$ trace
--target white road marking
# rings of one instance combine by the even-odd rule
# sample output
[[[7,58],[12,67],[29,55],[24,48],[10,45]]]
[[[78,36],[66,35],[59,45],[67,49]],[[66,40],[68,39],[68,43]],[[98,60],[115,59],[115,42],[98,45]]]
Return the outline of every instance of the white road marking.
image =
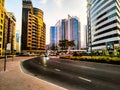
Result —
[[[79,76],[78,78],[88,82],[92,82],[92,81],[86,78],[81,77]]]
[[[88,69],[94,70],[96,69],[91,67],[85,66],[80,66],[81,68]]]
[[[62,70],[56,68],[55,70],[59,72]]]

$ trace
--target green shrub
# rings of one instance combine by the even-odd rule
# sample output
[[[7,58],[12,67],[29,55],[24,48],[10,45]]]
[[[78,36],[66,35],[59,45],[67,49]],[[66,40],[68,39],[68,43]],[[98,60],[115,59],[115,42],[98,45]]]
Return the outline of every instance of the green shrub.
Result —
[[[60,56],[60,58],[64,59],[68,59],[82,61],[89,61],[94,62],[107,63],[120,64],[120,58],[119,57],[115,57],[103,56],[93,56],[91,57],[87,56],[81,57],[83,56]]]

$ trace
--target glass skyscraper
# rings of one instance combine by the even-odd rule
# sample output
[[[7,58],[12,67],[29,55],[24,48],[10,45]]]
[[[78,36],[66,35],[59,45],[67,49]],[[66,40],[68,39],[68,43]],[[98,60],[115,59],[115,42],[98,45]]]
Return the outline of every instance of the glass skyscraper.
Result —
[[[87,33],[88,37],[87,35],[88,39],[87,37],[88,50],[92,49],[93,50],[99,49],[106,48],[106,44],[109,43],[113,43],[115,47],[116,46],[120,46],[120,0],[87,0],[88,2],[88,9],[87,13],[88,19],[87,17],[88,21],[88,27],[87,31],[88,35]]]
[[[56,41],[56,37],[57,33],[56,35],[57,31],[56,33],[56,27],[55,26],[51,26],[50,29],[50,47],[55,46],[57,45]]]
[[[70,20],[70,26],[71,36],[70,36],[72,41],[73,39],[75,43],[75,45],[76,45],[74,49],[77,50],[79,50],[81,45],[80,44],[80,23],[78,18],[76,17],[72,17]]]

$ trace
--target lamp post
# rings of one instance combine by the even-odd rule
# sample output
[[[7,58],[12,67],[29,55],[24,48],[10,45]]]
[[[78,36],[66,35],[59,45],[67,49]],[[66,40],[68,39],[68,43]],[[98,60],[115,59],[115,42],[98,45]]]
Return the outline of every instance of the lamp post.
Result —
[[[5,54],[4,65],[4,73],[6,70],[6,66],[7,56],[6,52],[7,44],[5,42]]]

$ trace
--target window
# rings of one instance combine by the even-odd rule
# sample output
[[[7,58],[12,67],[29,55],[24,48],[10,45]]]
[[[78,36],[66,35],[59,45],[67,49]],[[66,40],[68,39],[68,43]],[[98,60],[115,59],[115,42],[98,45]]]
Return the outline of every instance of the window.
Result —
[[[98,31],[98,30],[110,25],[115,24],[113,23],[117,23],[117,20],[113,20],[113,21],[107,23],[97,28],[96,31]]]
[[[93,14],[92,18],[98,14],[99,14],[99,12],[103,11],[105,9],[115,3],[115,1],[112,1],[106,5],[98,11],[97,12]],[[95,10],[96,10],[102,6],[103,4],[100,4]],[[103,0],[105,1],[103,3],[105,2],[106,4],[107,0]],[[94,12],[95,12],[96,11],[94,11]]]
[[[0,38],[0,43],[2,40],[2,38]]]
[[[109,32],[119,29],[117,30],[120,30],[117,26],[116,27],[110,28],[103,31],[95,34],[94,36],[96,36]]]
[[[0,32],[0,35],[2,35],[2,32]]]
[[[2,24],[0,27],[1,31],[3,27],[2,28]]]
[[[94,42],[102,40],[111,38],[115,37],[119,37],[120,35],[118,34],[113,34],[111,35],[106,36],[99,38],[95,39]]]
[[[3,18],[3,14],[1,14],[1,18]]]
[[[1,20],[1,24],[3,24],[3,20]]]
[[[99,24],[104,22],[105,21],[114,17],[117,16],[117,13],[113,13],[115,14],[112,14],[107,17],[106,17],[95,24],[98,25],[99,25]]]
[[[91,46],[94,47],[106,45],[106,43],[101,43],[97,44]],[[119,41],[117,40],[112,42],[114,42],[114,44],[119,44]]]

